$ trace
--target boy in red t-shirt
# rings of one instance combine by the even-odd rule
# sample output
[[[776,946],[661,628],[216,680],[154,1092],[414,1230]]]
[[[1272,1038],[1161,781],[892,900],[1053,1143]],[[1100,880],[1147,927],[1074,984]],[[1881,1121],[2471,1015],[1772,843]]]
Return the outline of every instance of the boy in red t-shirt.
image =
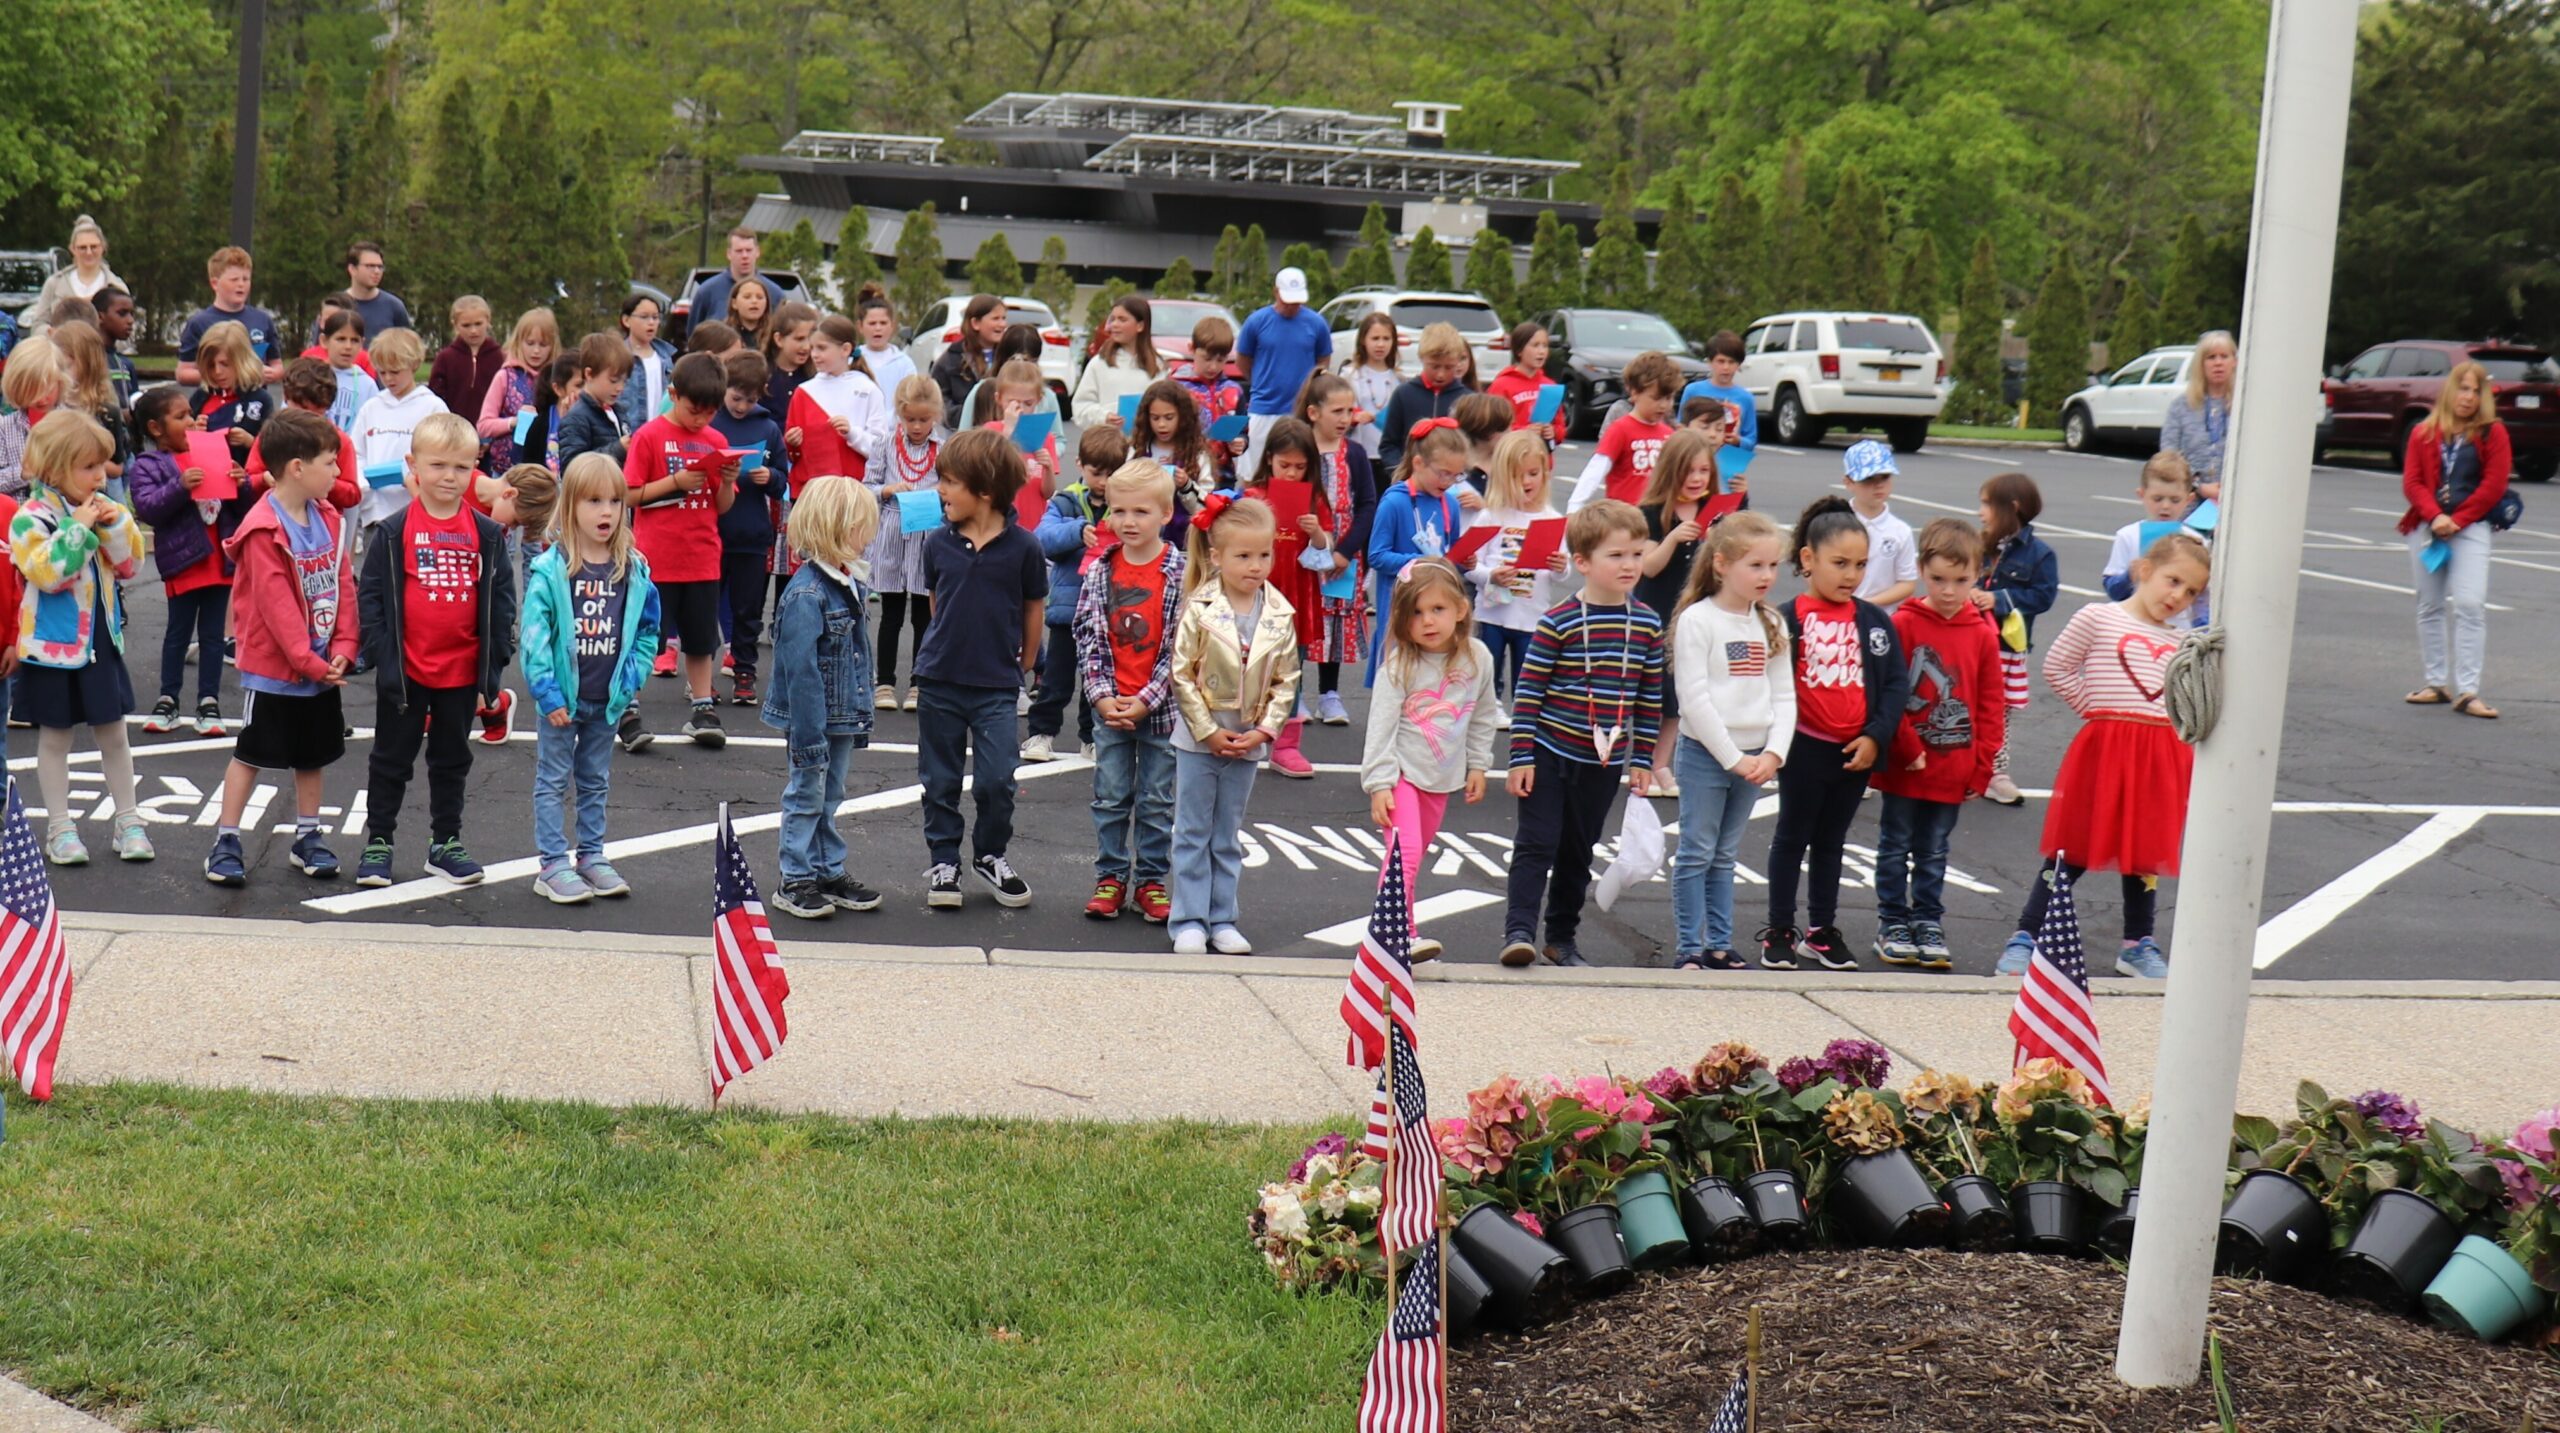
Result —
[[[1121,465],[1108,479],[1108,525],[1119,542],[1086,571],[1073,620],[1079,681],[1097,719],[1090,748],[1095,767],[1094,816],[1098,839],[1097,886],[1084,911],[1093,919],[1116,919],[1132,892],[1143,920],[1162,925],[1171,911],[1168,892],[1175,760],[1171,738],[1175,708],[1170,696],[1172,636],[1179,622],[1185,557],[1161,537],[1174,505],[1173,475],[1150,458]]]
[[[624,475],[634,512],[634,538],[655,579],[667,628],[676,634],[692,706],[683,733],[701,746],[719,749],[726,736],[713,705],[712,680],[722,641],[719,622],[723,549],[718,520],[737,498],[738,459],[725,455],[725,439],[709,426],[728,389],[723,363],[706,353],[693,353],[676,362],[668,382],[670,409],[651,419],[628,439]],[[625,726],[637,725],[636,712],[626,714]]]
[[[1683,378],[1676,364],[1661,352],[1645,352],[1629,363],[1623,377],[1630,412],[1607,426],[1568,502],[1569,513],[1603,497],[1638,505],[1649,486],[1654,464],[1662,445],[1675,431],[1668,420]]]

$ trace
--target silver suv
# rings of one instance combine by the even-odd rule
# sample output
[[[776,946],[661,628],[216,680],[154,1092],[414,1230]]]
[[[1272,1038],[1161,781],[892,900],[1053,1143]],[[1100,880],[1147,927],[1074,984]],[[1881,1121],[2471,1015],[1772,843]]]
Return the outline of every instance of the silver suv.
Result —
[[[1744,355],[1737,382],[1752,393],[1764,415],[1763,432],[1781,445],[1798,446],[1819,443],[1830,429],[1881,430],[1897,452],[1920,450],[1944,402],[1945,355],[1925,323],[1913,316],[1836,311],[1805,311],[1772,315],[1754,322],[1743,335]]]

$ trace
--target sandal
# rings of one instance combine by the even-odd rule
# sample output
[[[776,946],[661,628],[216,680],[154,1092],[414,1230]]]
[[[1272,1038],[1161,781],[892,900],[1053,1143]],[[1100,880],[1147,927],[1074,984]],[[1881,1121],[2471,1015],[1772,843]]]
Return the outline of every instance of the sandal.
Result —
[[[2453,700],[2451,695],[2444,687],[2431,685],[2410,693],[2403,700],[2409,705],[2437,705],[2448,704]]]
[[[2497,719],[2500,715],[2499,711],[2481,700],[2476,693],[2467,693],[2454,700],[2453,710],[2464,715],[2484,719]]]
[[[1689,952],[1681,955],[1675,963],[1673,970],[1703,970],[1707,968],[1704,952]]]

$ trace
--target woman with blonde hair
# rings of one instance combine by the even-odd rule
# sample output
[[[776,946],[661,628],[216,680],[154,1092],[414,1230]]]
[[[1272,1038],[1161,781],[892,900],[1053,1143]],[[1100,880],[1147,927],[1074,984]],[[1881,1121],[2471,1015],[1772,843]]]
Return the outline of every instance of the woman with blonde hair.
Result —
[[[2457,363],[2444,380],[2432,413],[2409,432],[2402,484],[2409,507],[2397,526],[2410,545],[2424,683],[2404,699],[2414,705],[2450,704],[2456,712],[2488,720],[2501,714],[2479,697],[2485,659],[2486,612],[2493,512],[2506,496],[2512,467],[2509,435],[2496,417],[2494,391],[2487,369],[2476,361]]]
[[[29,337],[45,336],[51,328],[49,317],[57,303],[67,298],[92,300],[109,287],[130,292],[130,287],[107,266],[104,257],[107,247],[103,230],[91,216],[82,213],[73,221],[68,244],[73,261],[70,267],[54,271],[25,310],[30,322],[25,335]]]
[[[2187,459],[2200,498],[2218,500],[2221,495],[2222,462],[2231,419],[2231,400],[2236,369],[2236,344],[2230,332],[2216,329],[2199,336],[2189,362],[2185,394],[2172,400],[2164,420],[2159,448],[2178,452]]]

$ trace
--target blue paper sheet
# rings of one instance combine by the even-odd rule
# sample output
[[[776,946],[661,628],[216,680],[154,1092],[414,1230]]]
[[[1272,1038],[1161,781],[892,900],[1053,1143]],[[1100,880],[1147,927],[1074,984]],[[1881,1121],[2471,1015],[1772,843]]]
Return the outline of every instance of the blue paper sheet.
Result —
[[[1212,442],[1230,443],[1245,436],[1249,426],[1247,417],[1238,413],[1218,420],[1207,429],[1207,436]]]
[[[1727,480],[1743,475],[1751,465],[1756,455],[1756,449],[1729,444],[1716,450],[1715,459],[1720,478]]]
[[[1124,431],[1134,432],[1142,394],[1125,394],[1118,399],[1118,411]]]
[[[2440,537],[2430,541],[2422,553],[2421,560],[2427,571],[2432,573],[2441,571],[2449,561],[2451,552],[2450,543]]]
[[[2219,516],[2218,504],[2213,499],[2205,499],[2185,519],[2185,526],[2200,534],[2210,534],[2218,528]]]
[[[394,462],[361,469],[361,476],[368,486],[378,489],[401,487],[405,477],[405,464]]]
[[[512,434],[512,441],[521,446],[527,439],[538,410],[528,407],[519,409],[514,419]]]
[[[1027,413],[1016,420],[1012,438],[1025,454],[1037,453],[1044,446],[1055,426],[1055,416],[1047,413]]]
[[[733,450],[739,454],[739,465],[741,473],[763,471],[766,466],[766,447],[762,441],[739,445]]]
[[[1321,584],[1320,591],[1324,598],[1337,600],[1346,600],[1357,596],[1361,565],[1356,561],[1342,571]]]
[[[1561,384],[1544,384],[1539,390],[1529,418],[1532,423],[1551,423],[1559,411],[1566,391]]]
[[[938,493],[930,491],[898,493],[897,498],[901,532],[910,535],[933,531],[945,525],[945,515]]]
[[[2151,548],[2160,538],[2185,531],[2185,524],[2173,521],[2146,521],[2141,522],[2138,529],[2136,556],[2147,556]]]

